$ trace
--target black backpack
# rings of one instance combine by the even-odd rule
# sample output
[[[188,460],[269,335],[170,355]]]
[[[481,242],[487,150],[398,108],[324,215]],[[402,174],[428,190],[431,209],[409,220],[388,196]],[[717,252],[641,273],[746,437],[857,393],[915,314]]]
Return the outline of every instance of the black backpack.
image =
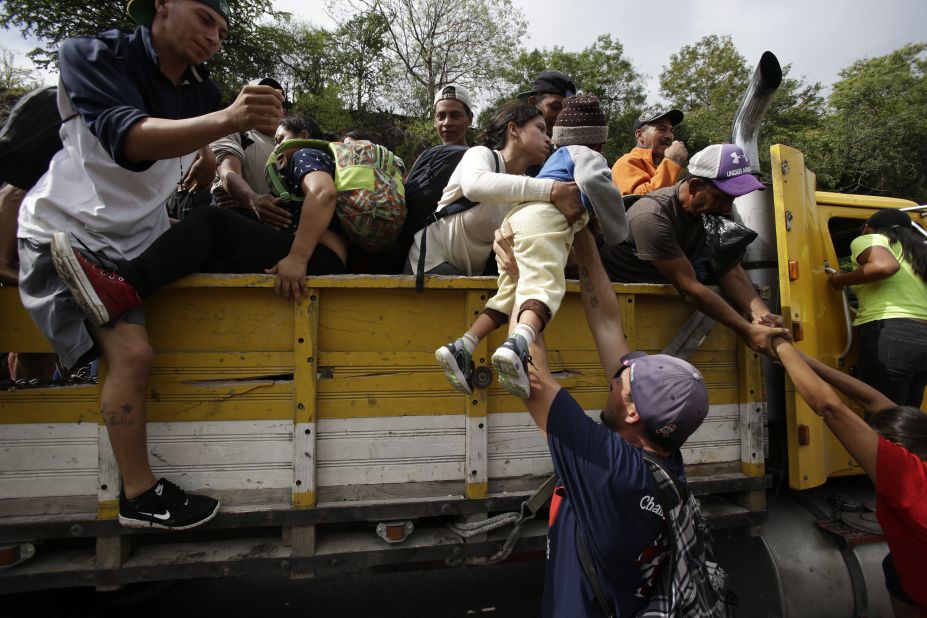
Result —
[[[436,211],[436,205],[432,207],[430,212],[424,218],[423,225],[418,229],[423,229],[429,225],[449,216],[457,214],[478,205],[478,203],[461,196],[456,202],[449,204],[440,211]],[[427,248],[427,234],[423,232],[420,243],[418,262],[413,265],[416,276],[416,292],[424,292],[424,275],[425,259]],[[495,173],[500,173],[500,154],[492,149],[495,165]],[[437,148],[465,148],[460,146],[442,146]],[[447,184],[446,180],[438,197],[439,201],[444,188]],[[464,155],[461,151],[460,158]]]
[[[405,179],[405,186],[407,217],[400,236],[400,243],[408,250],[411,246],[415,234],[425,226],[427,218],[434,212],[451,176],[468,148],[460,145],[442,145],[426,149],[417,159]]]
[[[0,180],[25,190],[31,189],[48,169],[51,160],[62,147],[58,129],[66,121],[77,116],[76,112],[62,120],[57,103],[57,86],[46,86],[32,91],[21,97],[12,110],[0,133]]]

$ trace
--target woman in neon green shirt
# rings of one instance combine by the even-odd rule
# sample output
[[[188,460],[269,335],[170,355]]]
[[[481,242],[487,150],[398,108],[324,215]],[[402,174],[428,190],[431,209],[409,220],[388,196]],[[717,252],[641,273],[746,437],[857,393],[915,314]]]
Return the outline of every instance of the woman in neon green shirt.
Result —
[[[927,240],[914,225],[906,213],[893,209],[883,209],[872,215],[863,227],[862,234],[851,243],[851,253],[857,268],[850,272],[837,272],[830,277],[830,285],[836,290],[851,285],[859,300],[859,310],[853,325],[858,327],[860,351],[859,356],[860,378],[893,400],[905,405],[920,407],[927,384],[927,244]]]

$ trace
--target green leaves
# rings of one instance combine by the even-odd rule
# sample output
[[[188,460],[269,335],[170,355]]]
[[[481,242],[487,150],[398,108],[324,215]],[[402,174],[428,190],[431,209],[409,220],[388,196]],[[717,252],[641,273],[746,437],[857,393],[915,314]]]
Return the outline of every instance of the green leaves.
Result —
[[[691,155],[712,143],[722,143],[730,140],[733,121],[752,74],[746,59],[736,48],[729,36],[709,35],[671,55],[669,63],[660,75],[660,91],[664,98],[685,113],[685,119],[676,132],[676,137],[685,141]],[[762,169],[768,169],[769,145],[783,142],[806,150],[818,137],[824,113],[824,104],[819,83],[806,84],[803,79],[789,77],[791,66],[786,64],[783,68],[783,80],[768,110],[760,132],[760,153]],[[813,164],[813,154],[808,161]]]
[[[519,93],[529,90],[534,78],[543,70],[557,70],[569,74],[582,92],[596,95],[609,117],[609,138],[604,154],[610,162],[634,146],[631,128],[634,120],[644,106],[645,99],[642,76],[635,71],[620,42],[609,35],[600,35],[592,45],[578,52],[567,52],[561,47],[530,51],[522,50],[511,65],[501,71],[503,96],[497,99],[496,104],[511,99]],[[481,124],[491,115],[491,109],[480,114]]]
[[[44,41],[44,45],[32,51],[30,56],[38,67],[54,69],[57,65],[57,47],[67,38],[93,35],[108,29],[116,28],[130,32],[136,27],[125,12],[125,0],[97,0],[90,2],[74,0],[5,0],[0,5],[0,27],[16,30]],[[276,59],[280,56],[278,43],[261,24],[278,15],[273,9],[271,0],[229,0],[230,14],[229,35],[221,50],[209,64],[212,76],[221,84],[228,99],[236,93],[244,82],[256,76],[275,75]]]
[[[815,158],[823,164],[818,180],[827,188],[838,191],[903,197],[923,203],[927,200],[927,145],[922,138],[927,131],[927,43],[909,44],[885,56],[859,60],[841,72],[841,80],[835,84],[828,101],[830,112],[824,124],[823,139],[814,152]]]
[[[327,0],[339,27],[333,30],[319,28],[273,9],[272,0],[229,0],[232,18],[230,34],[221,52],[208,64],[229,102],[245,82],[256,77],[276,76],[299,112],[312,116],[330,131],[364,127],[408,160],[436,139],[429,115],[436,87],[453,81],[469,87],[486,119],[494,105],[528,89],[536,74],[551,68],[570,74],[582,92],[596,94],[609,114],[610,138],[604,153],[610,162],[634,146],[631,125],[647,101],[642,76],[636,72],[621,42],[606,33],[578,52],[558,47],[528,50],[520,46],[528,27],[523,13],[508,0]],[[927,68],[927,43],[916,43],[881,57],[858,60],[844,70],[825,101],[821,84],[790,75],[791,66],[783,67],[783,80],[760,131],[761,166],[767,167],[769,144],[786,143],[802,150],[822,189],[906,197],[921,202],[927,201]],[[727,36],[709,35],[671,55],[659,78],[659,94],[687,114],[677,133],[692,153],[711,143],[729,141],[733,118],[753,69]],[[39,67],[55,67],[57,46],[68,37],[94,34],[110,28],[134,29],[124,10],[125,0],[4,0],[0,5],[0,27],[17,30],[45,42],[30,54]],[[0,87],[0,113],[26,86],[14,82],[24,75],[7,61],[7,91]]]

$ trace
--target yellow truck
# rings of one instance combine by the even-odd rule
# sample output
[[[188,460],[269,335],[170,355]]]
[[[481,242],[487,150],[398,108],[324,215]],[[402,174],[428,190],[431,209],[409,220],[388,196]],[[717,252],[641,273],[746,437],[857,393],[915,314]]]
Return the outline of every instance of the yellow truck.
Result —
[[[430,277],[419,294],[411,277],[351,275],[309,278],[309,301],[297,305],[277,297],[267,275],[195,275],[165,288],[146,301],[145,312],[155,357],[147,392],[149,448],[155,475],[220,498],[224,507],[215,520],[192,531],[167,533],[122,529],[116,521],[119,476],[99,412],[99,385],[37,385],[0,392],[0,567],[0,593],[67,586],[95,586],[103,591],[134,582],[275,572],[297,579],[324,572],[393,565],[491,563],[517,552],[543,554],[547,519],[529,499],[553,471],[547,447],[521,403],[495,384],[488,353],[502,342],[499,332],[475,351],[477,389],[468,398],[449,387],[433,355],[434,348],[463,331],[494,291],[495,279]],[[723,327],[690,333],[693,311],[669,285],[614,285],[631,348],[651,352],[685,349],[707,380],[711,406],[708,418],[683,449],[690,484],[715,530],[736,529],[748,533],[735,553],[758,582],[773,581],[782,615],[840,615],[848,597],[852,611],[887,607],[887,599],[874,570],[886,548],[875,533],[852,547],[814,524],[828,497],[773,487],[770,467],[796,491],[830,486],[834,477],[861,474],[857,466],[777,372]],[[759,204],[738,203],[739,216],[762,233],[744,262],[762,295],[785,316],[800,349],[850,371],[854,365],[853,346],[843,297],[826,286],[825,264],[837,265],[861,223],[877,208],[917,206],[901,200],[819,193],[799,151],[773,146],[771,184]],[[607,388],[574,282],[547,336],[551,369],[595,419]],[[0,288],[0,350],[47,353],[51,349],[22,308],[16,288]],[[774,82],[779,63],[764,58],[754,78],[759,92]],[[835,580],[825,592],[810,574],[822,568]],[[805,585],[815,599],[801,598]]]

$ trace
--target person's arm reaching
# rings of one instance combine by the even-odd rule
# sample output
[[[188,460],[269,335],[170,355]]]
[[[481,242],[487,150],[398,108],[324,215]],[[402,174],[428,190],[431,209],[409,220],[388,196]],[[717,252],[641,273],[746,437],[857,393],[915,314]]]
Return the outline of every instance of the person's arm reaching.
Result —
[[[282,115],[283,94],[270,86],[248,86],[244,87],[232,105],[224,109],[197,117],[177,120],[148,117],[142,118],[133,124],[126,134],[122,148],[122,154],[130,162],[154,161],[183,156],[231,133],[253,129],[273,133]]]
[[[324,172],[316,171],[306,174],[302,182],[302,187],[305,194],[299,223],[288,255],[271,268],[264,270],[268,274],[276,274],[275,291],[287,299],[292,294],[298,304],[308,295],[305,282],[308,263],[323,234],[327,229],[335,213],[336,191],[332,176]]]
[[[737,264],[727,272],[719,278],[719,285],[725,297],[729,299],[743,314],[749,315],[752,323],[766,326],[781,327],[785,324],[781,315],[773,314],[761,298],[741,265]]]
[[[853,458],[866,472],[875,483],[877,474],[878,434],[866,422],[845,405],[831,387],[820,378],[805,361],[800,354],[788,341],[778,337],[773,340],[773,346],[796,389],[812,410],[823,417],[825,423],[844,446]]]
[[[850,399],[856,402],[868,413],[875,413],[896,407],[896,403],[874,388],[849,375],[829,366],[817,359],[801,353],[802,358],[817,375]]]
[[[567,147],[575,165],[574,176],[576,183],[591,205],[603,235],[605,244],[616,245],[628,238],[629,228],[621,194],[611,182],[611,173],[603,156],[599,153],[584,147]]]
[[[776,336],[791,338],[787,329],[751,323],[747,321],[719,295],[697,280],[692,264],[685,256],[668,260],[654,261],[653,264],[678,291],[687,302],[703,313],[732,330],[753,350],[772,355],[771,339]]]
[[[601,261],[595,241],[589,229],[583,229],[576,234],[574,241],[574,252],[579,265],[581,294],[587,320],[595,341],[601,364],[606,378],[611,378],[617,371],[621,364],[621,358],[630,351],[624,334],[619,303],[607,274]]]
[[[900,264],[888,248],[878,245],[874,245],[861,252],[857,258],[859,267],[850,272],[837,272],[830,276],[829,283],[833,289],[840,290],[847,286],[878,282],[894,275],[900,268]]]

